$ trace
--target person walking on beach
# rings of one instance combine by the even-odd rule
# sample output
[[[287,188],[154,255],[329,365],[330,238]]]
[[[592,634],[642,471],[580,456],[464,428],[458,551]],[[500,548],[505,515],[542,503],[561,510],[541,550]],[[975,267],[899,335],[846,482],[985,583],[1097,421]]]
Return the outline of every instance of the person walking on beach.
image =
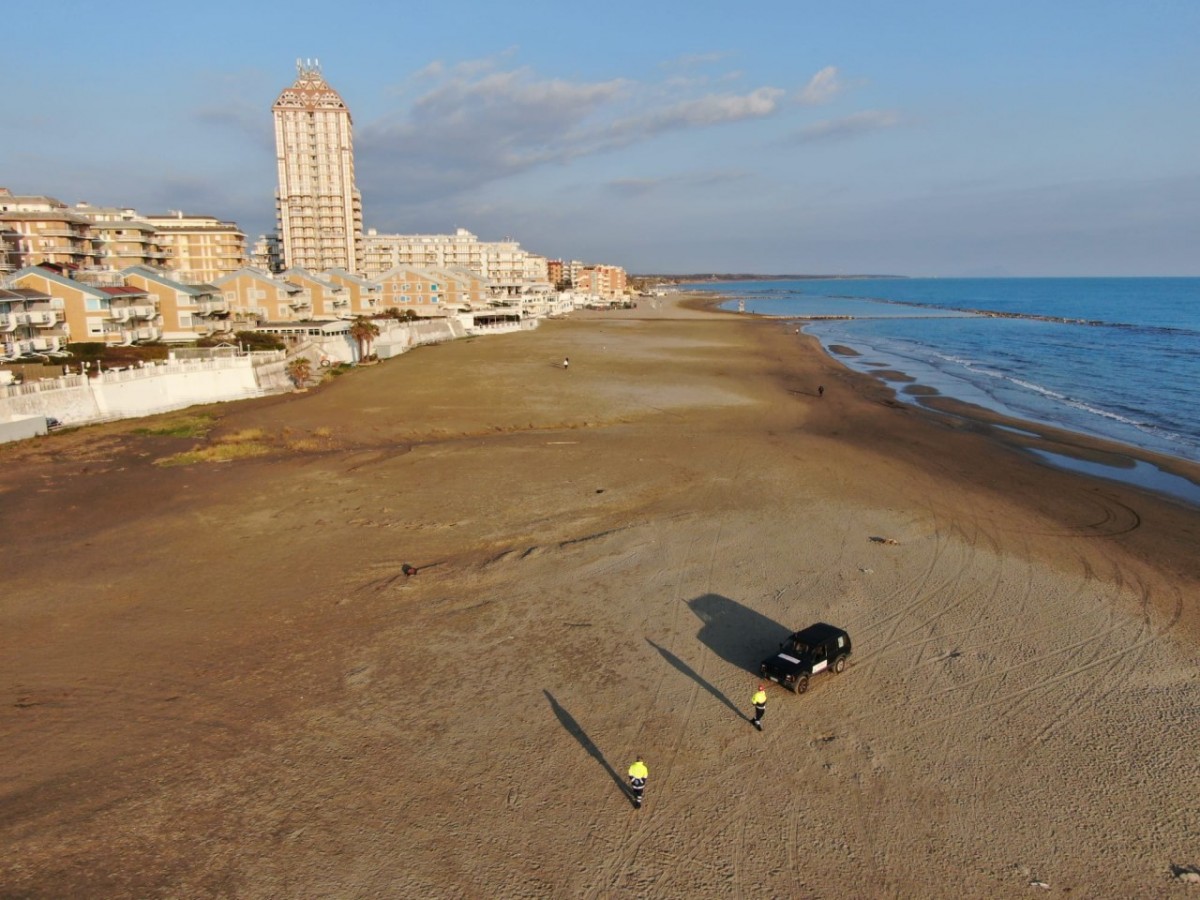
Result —
[[[563,366],[564,370],[569,368],[569,357],[564,357],[563,364]]]
[[[765,713],[767,698],[764,684],[759,683],[757,692],[753,695],[752,700],[755,710],[754,718],[752,722],[755,728],[761,732],[763,729],[762,718]]]
[[[642,807],[643,796],[648,775],[648,769],[639,753],[634,763],[630,766],[628,772],[634,805],[638,808]]]
[[[825,389],[823,385],[819,386],[818,387],[818,395],[819,397],[823,397],[824,391]]]

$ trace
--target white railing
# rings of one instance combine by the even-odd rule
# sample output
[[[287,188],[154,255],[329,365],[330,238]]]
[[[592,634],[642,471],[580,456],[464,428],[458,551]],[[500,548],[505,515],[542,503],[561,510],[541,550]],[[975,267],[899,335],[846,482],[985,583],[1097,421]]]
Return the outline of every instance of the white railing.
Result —
[[[51,379],[42,379],[16,384],[0,386],[0,397],[9,397],[24,396],[65,389],[76,389],[85,385],[87,380],[84,375],[69,375]]]

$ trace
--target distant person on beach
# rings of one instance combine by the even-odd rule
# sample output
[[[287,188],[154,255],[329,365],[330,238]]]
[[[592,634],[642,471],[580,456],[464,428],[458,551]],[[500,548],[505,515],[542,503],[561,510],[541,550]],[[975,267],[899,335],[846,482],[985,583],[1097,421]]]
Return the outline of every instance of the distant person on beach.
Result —
[[[648,769],[639,753],[634,763],[630,766],[628,772],[633,800],[636,807],[641,808],[645,787],[648,776]]]
[[[825,389],[823,385],[818,387],[818,395],[819,397],[823,397],[823,396]]]
[[[763,731],[762,718],[765,713],[767,698],[764,684],[759,683],[757,692],[753,695],[752,700],[755,710],[754,718],[752,723],[757,730]]]
[[[569,359],[568,357],[564,357],[563,364],[562,364],[564,369],[568,369],[569,367]]]

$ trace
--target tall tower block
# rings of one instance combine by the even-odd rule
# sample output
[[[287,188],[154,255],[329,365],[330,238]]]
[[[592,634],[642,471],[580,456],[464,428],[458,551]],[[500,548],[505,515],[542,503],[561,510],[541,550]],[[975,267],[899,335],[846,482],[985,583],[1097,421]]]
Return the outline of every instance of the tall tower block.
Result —
[[[276,199],[277,228],[281,238],[284,266],[300,266],[317,272],[338,266],[354,273],[361,271],[363,259],[361,195],[355,187],[351,116],[340,95],[325,82],[317,60],[297,60],[297,79],[292,86],[283,90],[273,106],[278,176]]]

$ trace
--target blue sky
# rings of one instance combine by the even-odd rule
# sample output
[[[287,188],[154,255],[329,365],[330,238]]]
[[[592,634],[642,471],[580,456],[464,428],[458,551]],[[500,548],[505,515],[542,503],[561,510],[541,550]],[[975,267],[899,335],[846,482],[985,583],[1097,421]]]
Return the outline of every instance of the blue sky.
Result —
[[[268,3],[211,1],[201,4],[128,5],[58,2],[51,22],[39,3],[11,4],[2,17],[9,37],[0,53],[0,184],[14,191],[156,212],[175,209],[233,219],[252,237],[273,227],[275,178],[271,104],[294,79],[296,58],[315,59],[351,109],[365,224],[383,231],[442,232],[463,226],[489,241],[511,236],[533,253],[622,265],[632,272],[877,273],[916,275],[1200,275],[1200,2],[1120,2],[833,2],[556,4],[548,3]]]

